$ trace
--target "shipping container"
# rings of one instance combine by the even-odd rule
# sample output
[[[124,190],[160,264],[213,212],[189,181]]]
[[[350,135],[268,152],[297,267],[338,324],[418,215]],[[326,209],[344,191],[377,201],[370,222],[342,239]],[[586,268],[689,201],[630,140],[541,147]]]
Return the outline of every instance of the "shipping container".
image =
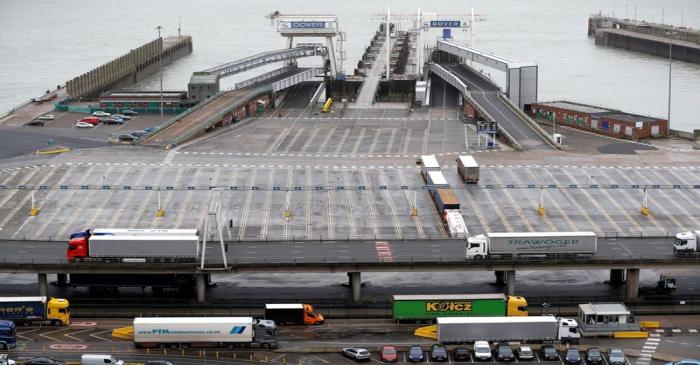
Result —
[[[446,210],[460,210],[460,205],[459,201],[454,193],[451,189],[442,189],[438,188],[433,190],[433,197],[439,213],[442,218],[443,216],[443,222],[445,219],[444,214]]]
[[[457,158],[458,168],[458,172],[461,177],[465,183],[478,183],[479,179],[479,166],[475,159],[471,156],[460,156]]]

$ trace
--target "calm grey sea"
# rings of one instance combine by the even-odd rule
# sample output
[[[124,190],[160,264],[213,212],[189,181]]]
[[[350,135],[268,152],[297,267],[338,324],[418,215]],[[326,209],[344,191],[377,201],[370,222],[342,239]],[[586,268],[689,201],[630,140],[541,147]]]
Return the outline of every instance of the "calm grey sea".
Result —
[[[477,24],[475,40],[476,46],[516,61],[536,61],[540,67],[539,100],[570,100],[601,105],[665,118],[667,103],[668,59],[597,46],[586,35],[588,14],[599,11],[624,17],[641,19],[660,22],[663,8],[666,23],[681,25],[682,12],[686,26],[700,28],[700,0],[649,0],[629,1],[589,0],[479,0],[469,1],[447,0],[429,1],[409,0],[391,1],[361,0],[344,1],[296,0],[275,1],[267,0],[100,0],[0,0],[0,112],[5,110],[156,37],[155,25],[163,25],[166,34],[176,34],[180,16],[183,33],[194,37],[194,53],[170,66],[164,71],[166,89],[184,89],[192,72],[260,52],[284,47],[284,42],[264,16],[276,9],[283,13],[338,14],[341,27],[347,34],[347,70],[356,63],[378,24],[374,16],[388,6],[396,13],[415,13],[420,6],[424,11],[445,14],[468,14],[472,7],[486,18]],[[700,127],[700,66],[674,61],[671,126],[682,131]],[[144,89],[157,87],[157,78],[149,78],[137,87]],[[457,37],[466,38],[466,34],[458,32]],[[227,80],[224,85],[231,85],[234,80]],[[426,34],[430,39],[438,34]]]

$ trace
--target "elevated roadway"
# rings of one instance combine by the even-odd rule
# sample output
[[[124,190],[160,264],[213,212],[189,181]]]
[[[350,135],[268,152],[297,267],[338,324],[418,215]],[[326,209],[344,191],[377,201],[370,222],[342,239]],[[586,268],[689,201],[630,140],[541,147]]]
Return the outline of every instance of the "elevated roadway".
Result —
[[[477,72],[461,65],[443,64],[439,66],[448,71],[449,75],[444,75],[439,72],[433,72],[460,90],[462,85],[466,86],[466,92],[462,89],[465,98],[473,100],[482,111],[491,119],[499,123],[499,128],[505,130],[506,134],[514,140],[516,145],[526,150],[547,150],[555,148],[550,139],[531,121],[506,98],[502,95],[498,86],[487,80]],[[450,75],[458,80],[458,85],[454,85],[455,81]]]
[[[204,70],[196,74],[200,74],[215,75],[220,78],[243,72],[268,64],[305,57],[320,55],[326,58],[327,54],[327,49],[319,44],[301,44],[291,48],[261,53]]]

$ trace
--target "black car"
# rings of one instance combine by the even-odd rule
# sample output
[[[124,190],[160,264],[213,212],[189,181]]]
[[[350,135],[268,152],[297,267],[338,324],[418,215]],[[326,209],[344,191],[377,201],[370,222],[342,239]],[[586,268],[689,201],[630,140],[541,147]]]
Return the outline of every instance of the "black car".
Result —
[[[540,352],[540,357],[542,360],[549,361],[557,361],[559,360],[559,356],[554,346],[550,345],[543,345],[540,349],[539,354]]]
[[[498,344],[496,349],[494,352],[496,360],[505,362],[514,361],[515,357],[512,348],[506,343],[502,343]]]
[[[586,352],[586,362],[591,365],[598,365],[603,363],[603,357],[599,349],[597,348],[589,348]]]
[[[566,351],[564,358],[565,363],[568,364],[577,365],[581,363],[581,355],[578,349],[574,348],[568,348]]]
[[[121,114],[128,116],[134,116],[139,114],[138,112],[131,110],[123,110],[122,109]]]
[[[442,346],[438,345],[433,345],[431,349],[431,360],[437,362],[441,362],[446,361],[448,360],[448,356],[446,348]]]
[[[144,365],[175,365],[172,362],[164,360],[149,360],[144,363]]]
[[[469,361],[470,359],[470,354],[468,349],[464,348],[455,348],[453,351],[453,355],[454,361]]]
[[[419,362],[424,360],[424,356],[423,351],[421,347],[417,345],[415,345],[410,347],[408,355],[408,360],[412,362]]]
[[[32,358],[23,363],[26,365],[62,365],[66,364],[63,361],[57,360],[51,358],[43,357],[39,357],[35,358]]]

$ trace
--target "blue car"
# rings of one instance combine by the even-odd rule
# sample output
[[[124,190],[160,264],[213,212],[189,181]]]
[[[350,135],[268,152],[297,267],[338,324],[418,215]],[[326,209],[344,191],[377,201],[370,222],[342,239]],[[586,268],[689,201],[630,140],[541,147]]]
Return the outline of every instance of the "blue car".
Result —
[[[667,365],[700,365],[700,360],[686,359],[685,359],[675,362],[669,362],[665,364]]]
[[[415,346],[411,346],[411,347],[408,354],[408,360],[412,362],[420,362],[424,360],[424,355],[423,351],[421,347],[417,345],[413,345]]]

